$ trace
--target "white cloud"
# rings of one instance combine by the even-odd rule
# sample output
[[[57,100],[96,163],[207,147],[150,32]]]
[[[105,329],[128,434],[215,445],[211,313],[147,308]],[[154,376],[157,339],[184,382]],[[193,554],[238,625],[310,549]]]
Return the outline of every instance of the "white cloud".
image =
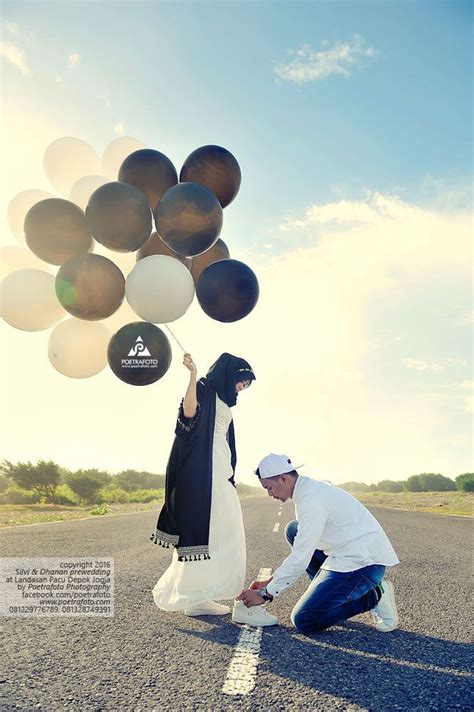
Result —
[[[18,69],[24,77],[30,77],[32,73],[27,60],[25,52],[11,42],[2,42],[0,44],[0,55],[6,59],[7,61]]]
[[[375,192],[368,191],[366,201],[356,201],[342,200],[321,205],[317,204],[311,206],[307,209],[303,218],[285,217],[278,228],[283,232],[298,229],[305,229],[313,225],[349,226],[362,225],[371,226],[382,225],[387,221],[393,221],[419,218],[428,215],[422,209],[403,201],[399,197],[386,195]]]
[[[74,67],[78,66],[81,62],[81,55],[78,53],[70,53],[68,56],[68,63],[69,67]]]
[[[452,365],[467,365],[465,359],[457,358],[447,358],[435,360],[429,360],[410,358],[405,358],[401,360],[407,368],[419,371],[438,372],[443,371],[448,367]]]
[[[274,73],[280,78],[298,84],[302,84],[322,79],[334,74],[349,77],[352,70],[360,65],[361,60],[374,57],[376,53],[375,48],[365,46],[365,39],[356,34],[350,42],[336,42],[332,48],[327,41],[322,43],[324,50],[315,50],[306,44],[298,50],[288,52],[293,58],[289,62],[275,66]]]

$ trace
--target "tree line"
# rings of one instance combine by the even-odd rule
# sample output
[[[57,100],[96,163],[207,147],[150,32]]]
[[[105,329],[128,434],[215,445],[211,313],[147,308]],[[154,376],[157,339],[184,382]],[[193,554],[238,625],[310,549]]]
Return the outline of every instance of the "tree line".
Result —
[[[12,463],[4,459],[0,466],[0,503],[17,504],[31,504],[41,502],[71,506],[85,504],[124,503],[149,502],[162,497],[165,484],[165,475],[128,469],[115,474],[95,469],[72,471],[61,467],[55,462],[42,460],[35,464],[28,462]],[[255,489],[246,485],[238,485],[239,493],[249,493]]]
[[[348,491],[355,492],[380,492],[389,493],[412,492],[432,492],[455,491],[463,491],[470,492],[474,491],[474,473],[463,473],[452,479],[441,474],[431,473],[420,473],[422,474],[413,475],[403,481],[383,480],[376,484],[367,485],[366,483],[351,481],[341,484],[340,487]]]

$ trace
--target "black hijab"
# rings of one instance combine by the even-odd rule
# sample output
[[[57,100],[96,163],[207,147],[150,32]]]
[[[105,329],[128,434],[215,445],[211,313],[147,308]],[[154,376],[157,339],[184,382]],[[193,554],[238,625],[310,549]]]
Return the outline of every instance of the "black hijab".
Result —
[[[254,373],[248,362],[241,358],[232,355],[228,353],[223,353],[211,367],[205,377],[212,382],[219,397],[223,401],[230,407],[236,405],[237,395],[235,386],[238,382],[247,380],[251,381],[256,379]]]
[[[158,518],[156,529],[150,537],[152,541],[166,547],[176,546],[179,561],[191,561],[209,559],[209,533],[212,492],[212,472],[216,401],[216,393],[229,407],[236,404],[235,388],[237,381],[254,380],[255,376],[249,364],[243,359],[224,353],[211,367],[206,378],[201,378],[197,383],[198,410],[193,418],[185,418],[182,401],[179,410],[175,431],[175,436],[166,471],[165,502]],[[227,435],[231,456],[231,467],[235,474],[236,454],[233,421],[231,421]],[[228,481],[235,486],[234,473]]]

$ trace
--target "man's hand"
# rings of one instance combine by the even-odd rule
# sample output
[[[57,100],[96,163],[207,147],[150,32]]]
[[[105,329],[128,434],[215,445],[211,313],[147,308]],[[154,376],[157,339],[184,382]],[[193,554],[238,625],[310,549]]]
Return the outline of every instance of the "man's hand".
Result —
[[[263,580],[259,581],[258,580],[254,581],[250,584],[249,589],[254,589],[254,590],[263,588],[267,586],[271,581],[272,577],[267,580]]]
[[[237,600],[242,600],[246,607],[250,607],[260,605],[264,605],[265,601],[256,591],[249,588],[250,589],[244,589],[241,593],[237,598]]]

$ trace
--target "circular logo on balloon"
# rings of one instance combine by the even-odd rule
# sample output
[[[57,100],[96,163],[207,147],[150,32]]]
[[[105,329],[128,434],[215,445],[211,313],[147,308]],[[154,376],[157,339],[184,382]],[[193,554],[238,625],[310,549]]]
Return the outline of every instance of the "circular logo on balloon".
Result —
[[[119,379],[131,385],[148,385],[157,381],[166,373],[171,363],[171,348],[167,337],[164,332],[153,324],[141,321],[131,323],[121,328],[112,338],[109,343],[107,356],[110,368]]]

